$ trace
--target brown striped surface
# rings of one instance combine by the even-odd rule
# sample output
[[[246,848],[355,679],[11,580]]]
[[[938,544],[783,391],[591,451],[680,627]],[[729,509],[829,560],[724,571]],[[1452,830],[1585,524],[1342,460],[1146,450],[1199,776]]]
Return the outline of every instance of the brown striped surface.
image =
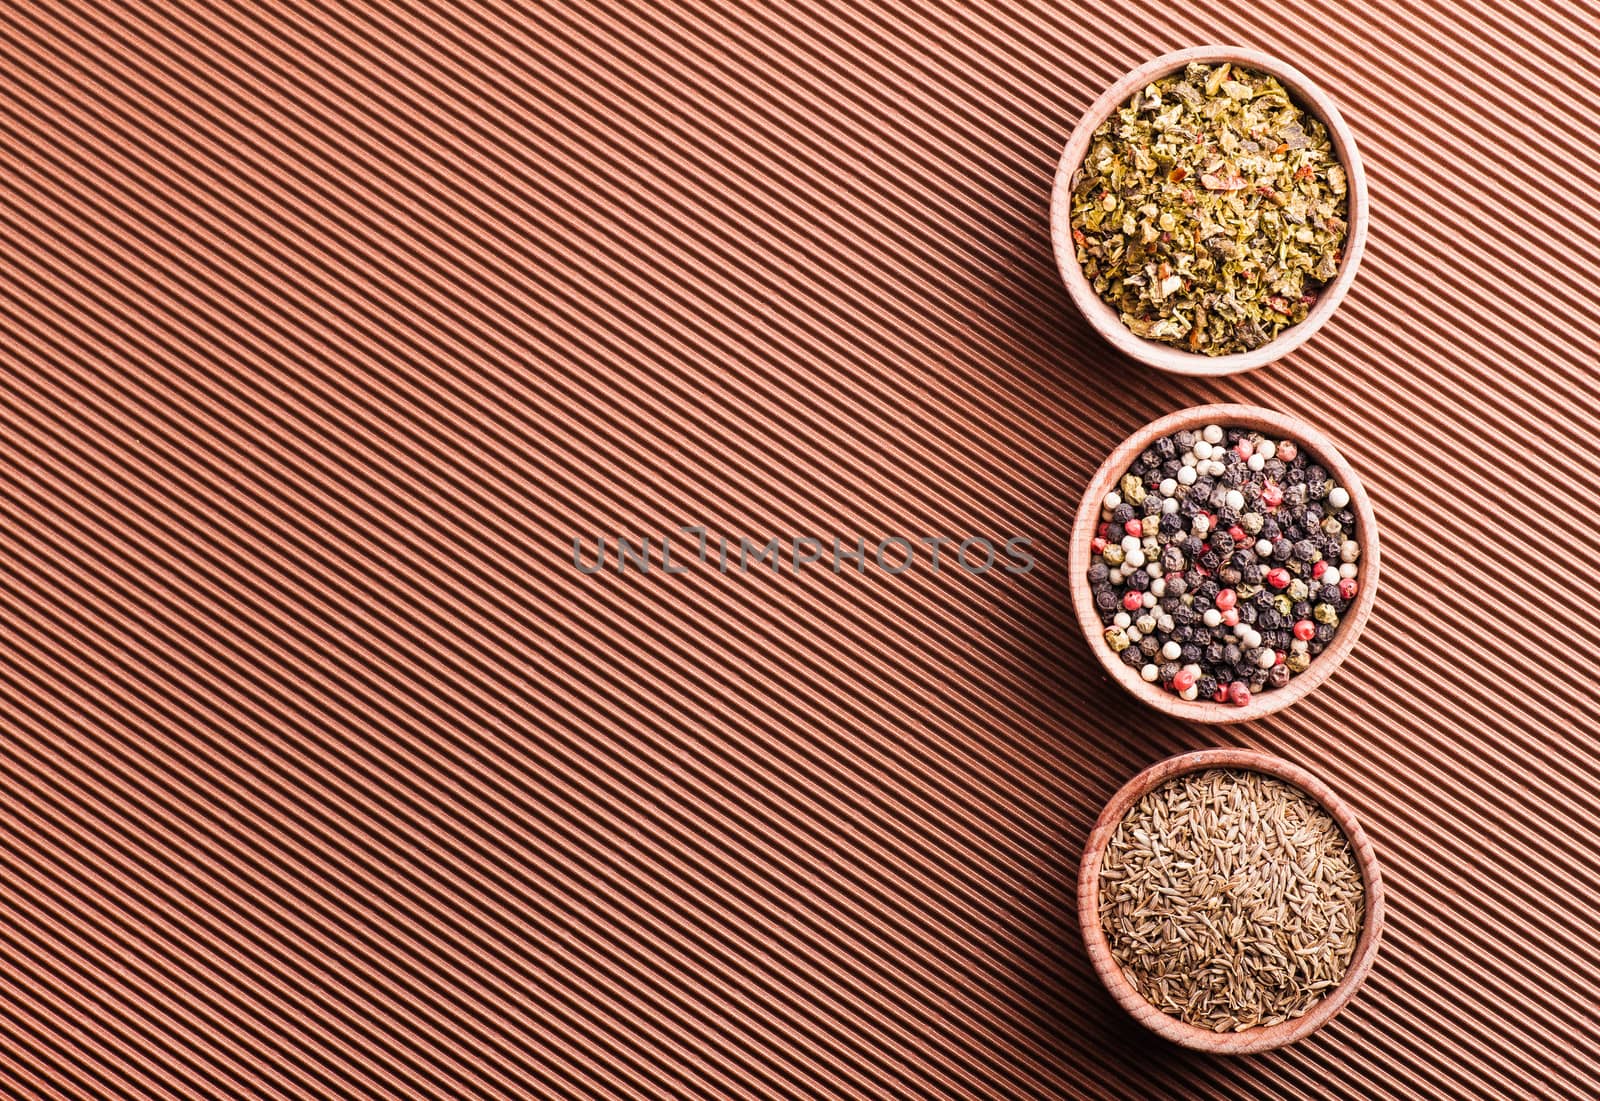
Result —
[[[0,1087],[44,1097],[1592,1097],[1600,1095],[1600,628],[1597,624],[1596,156],[1591,5],[1437,4],[1128,6],[912,2],[564,6],[60,1],[5,4],[0,54]],[[1072,311],[1050,256],[1045,210],[1056,157],[1080,111],[1117,75],[1160,51],[1210,41],[1252,44],[1298,63],[1341,103],[1365,154],[1375,212],[1361,275],[1332,323],[1285,363],[1218,383],[1162,377],[1113,357]],[[1384,532],[1383,590],[1361,645],[1335,677],[1297,709],[1245,728],[1202,729],[1141,711],[1100,675],[1067,606],[1064,539],[1081,488],[1110,445],[1161,412],[1212,399],[1268,404],[1324,424],[1371,489]],[[1291,1050],[1229,1063],[1141,1037],[1094,982],[1072,912],[1078,853],[1099,807],[1134,771],[1171,752],[1214,744],[1259,747],[1304,763],[1352,799],[1385,862],[1390,927],[1368,987],[1332,1026]],[[572,538],[662,536],[685,524],[725,537],[1030,536],[1039,561],[1032,573],[717,573],[606,573],[574,569]]]

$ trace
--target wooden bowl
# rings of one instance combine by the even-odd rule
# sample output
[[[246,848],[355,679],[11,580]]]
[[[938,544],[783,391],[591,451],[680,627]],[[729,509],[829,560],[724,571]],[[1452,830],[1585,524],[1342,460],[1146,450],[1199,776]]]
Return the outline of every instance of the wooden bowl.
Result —
[[[1128,356],[1161,370],[1187,375],[1218,376],[1254,369],[1281,358],[1305,342],[1332,315],[1353,282],[1367,237],[1369,212],[1367,185],[1353,135],[1332,101],[1297,69],[1264,53],[1240,47],[1200,46],[1166,54],[1140,66],[1116,82],[1092,104],[1073,131],[1059,164],[1052,193],[1051,226],[1056,258],[1063,280],[1079,310],[1099,334]],[[1301,107],[1315,114],[1327,126],[1334,151],[1346,171],[1348,183],[1348,235],[1338,273],[1321,294],[1306,319],[1259,348],[1247,352],[1211,357],[1134,335],[1122,322],[1117,312],[1100,298],[1081,269],[1071,235],[1071,192],[1074,179],[1099,126],[1137,91],[1156,79],[1182,68],[1192,61],[1211,63],[1231,62],[1276,77]]]
[[[1374,606],[1379,576],[1379,532],[1372,506],[1358,476],[1325,435],[1300,418],[1262,408],[1231,404],[1216,404],[1185,409],[1149,423],[1117,446],[1092,478],[1075,517],[1068,558],[1070,588],[1079,623],[1090,646],[1112,678],[1134,696],[1157,710],[1185,719],[1215,723],[1231,723],[1261,718],[1293,704],[1321,684],[1349,654]],[[1305,671],[1291,679],[1286,686],[1257,693],[1244,707],[1202,699],[1189,702],[1141,678],[1137,670],[1124,664],[1105,642],[1087,573],[1092,554],[1090,546],[1100,515],[1101,503],[1141,452],[1159,438],[1183,429],[1198,429],[1210,424],[1251,428],[1275,440],[1291,439],[1308,452],[1349,493],[1356,518],[1356,538],[1362,548],[1357,572],[1358,592],[1354,605],[1343,617],[1333,640]]]
[[[1375,960],[1384,925],[1384,894],[1376,853],[1350,806],[1312,773],[1290,762],[1254,751],[1224,748],[1195,751],[1168,758],[1141,772],[1116,793],[1103,810],[1087,842],[1079,874],[1078,911],[1086,949],[1097,974],[1116,1002],[1151,1032],[1185,1047],[1218,1054],[1248,1054],[1273,1049],[1301,1040],[1323,1026],[1346,1005],[1364,981]],[[1334,818],[1352,845],[1362,875],[1365,897],[1363,924],[1349,968],[1341,982],[1302,1016],[1280,1024],[1221,1034],[1196,1026],[1164,1013],[1139,995],[1112,955],[1099,915],[1099,875],[1105,849],[1118,823],[1143,796],[1177,775],[1215,768],[1255,771],[1277,778],[1309,794]]]

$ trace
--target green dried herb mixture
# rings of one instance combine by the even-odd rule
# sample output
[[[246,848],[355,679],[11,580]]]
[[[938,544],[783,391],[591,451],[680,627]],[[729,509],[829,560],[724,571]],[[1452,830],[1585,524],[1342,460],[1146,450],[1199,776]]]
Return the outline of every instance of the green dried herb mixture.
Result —
[[[1323,285],[1336,275],[1347,233],[1347,180],[1322,122],[1296,105],[1276,78],[1233,67],[1193,63],[1138,92],[1098,129],[1073,185],[1072,231],[1080,264],[1096,290],[1135,334],[1208,355],[1230,354],[1260,347],[1307,315]]]

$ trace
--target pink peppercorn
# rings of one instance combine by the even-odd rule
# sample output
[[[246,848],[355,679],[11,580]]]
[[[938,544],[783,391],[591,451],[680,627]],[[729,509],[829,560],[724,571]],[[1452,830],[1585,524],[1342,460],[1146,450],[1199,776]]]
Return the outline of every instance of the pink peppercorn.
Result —
[[[1214,602],[1217,609],[1224,612],[1235,607],[1237,600],[1236,590],[1229,588],[1220,590],[1217,594]]]
[[[1228,686],[1228,699],[1235,705],[1241,707],[1250,704],[1251,694],[1247,685],[1241,681],[1236,681]]]
[[[1282,651],[1274,651],[1275,656],[1274,665],[1283,665],[1286,660],[1286,654]]]
[[[1096,533],[1099,538],[1105,539],[1109,537],[1109,522],[1100,522],[1097,527]]]
[[[1287,570],[1280,566],[1269,571],[1266,576],[1268,583],[1273,587],[1280,590],[1286,588],[1290,583],[1290,575]]]
[[[1235,544],[1243,544],[1246,540],[1246,534],[1240,525],[1236,524],[1230,527],[1228,534]]]
[[[1327,561],[1319,560],[1312,565],[1312,575],[1314,579],[1320,580],[1328,567]]]
[[[1231,608],[1223,613],[1223,623],[1229,626],[1236,626],[1240,620],[1240,614],[1237,608]]]
[[[1139,519],[1135,518],[1127,521],[1125,525],[1125,530],[1128,535],[1137,537],[1142,536],[1143,528],[1142,522]]]
[[[1294,624],[1293,631],[1295,637],[1303,641],[1309,641],[1316,636],[1316,625],[1311,619],[1301,619]]]
[[[1277,450],[1277,455],[1278,459],[1286,463],[1291,461],[1297,456],[1297,446],[1291,441],[1286,440],[1279,442]]]
[[[1338,585],[1341,598],[1345,600],[1349,600],[1354,598],[1358,590],[1358,584],[1356,578],[1342,578]]]
[[[1283,501],[1283,490],[1273,483],[1267,482],[1263,487],[1261,493],[1261,500],[1264,506],[1269,509],[1276,509]]]
[[[1103,552],[1107,545],[1107,539],[1097,536],[1091,540],[1091,549],[1093,554],[1099,554]]]
[[[1189,689],[1195,684],[1196,677],[1193,671],[1189,669],[1182,669],[1174,676],[1172,684],[1173,688],[1180,693]]]
[[[1130,612],[1135,612],[1141,610],[1143,606],[1143,594],[1138,591],[1130,590],[1124,594],[1123,601],[1123,605],[1124,609]]]
[[[1224,685],[1219,687],[1213,698],[1216,702],[1223,703],[1227,702],[1229,698],[1229,691],[1228,686]]]

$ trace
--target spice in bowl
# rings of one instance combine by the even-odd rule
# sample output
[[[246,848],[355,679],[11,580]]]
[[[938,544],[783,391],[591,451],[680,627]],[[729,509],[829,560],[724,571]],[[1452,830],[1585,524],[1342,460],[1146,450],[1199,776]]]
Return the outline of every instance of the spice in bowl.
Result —
[[[1211,769],[1181,774],[1143,796],[1123,817],[1106,844],[1099,871],[1099,915],[1111,954],[1139,995],[1159,1010],[1186,1023],[1217,1032],[1239,1032],[1299,1018],[1337,987],[1350,967],[1361,934],[1366,904],[1362,873],[1351,843],[1332,816],[1310,795],[1278,779],[1251,770]]]
[[[1135,335],[1211,357],[1257,349],[1306,318],[1323,287],[1337,275],[1348,232],[1348,178],[1333,149],[1326,126],[1313,114],[1299,107],[1276,78],[1233,65],[1194,62],[1147,85],[1097,129],[1071,187],[1071,230],[1079,264],[1093,288]]]
[[[1293,440],[1269,438],[1252,429],[1213,425],[1163,435],[1144,450],[1101,504],[1101,518],[1091,542],[1087,578],[1108,646],[1145,679],[1186,700],[1207,699],[1244,706],[1260,692],[1284,687],[1329,646],[1358,593],[1360,546],[1350,492]]]

